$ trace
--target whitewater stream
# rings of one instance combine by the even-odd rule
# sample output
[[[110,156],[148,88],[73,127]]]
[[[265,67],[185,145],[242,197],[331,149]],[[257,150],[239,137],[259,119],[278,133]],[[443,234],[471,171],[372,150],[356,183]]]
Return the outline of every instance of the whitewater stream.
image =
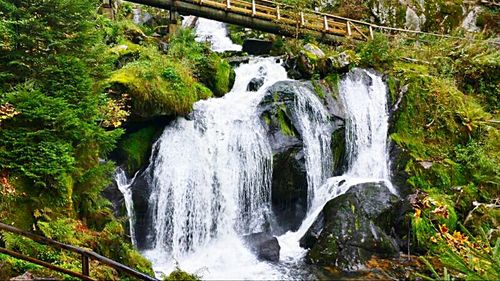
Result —
[[[326,203],[331,199],[345,192],[352,185],[365,182],[384,181],[392,188],[389,179],[387,139],[388,119],[386,86],[378,74],[360,69],[351,70],[340,82],[340,99],[346,111],[346,142],[348,169],[342,176],[332,177],[331,126],[327,110],[315,93],[304,88],[295,92],[293,113],[303,140],[308,189],[308,213],[298,231],[286,233],[278,238],[281,248],[279,263],[259,261],[240,238],[244,235],[268,230],[273,216],[271,207],[272,151],[263,123],[259,116],[258,107],[268,88],[279,81],[288,80],[286,72],[278,58],[256,58],[235,68],[236,79],[232,90],[223,97],[210,99],[197,102],[189,118],[179,118],[167,126],[153,148],[154,153],[145,174],[151,175],[149,180],[151,192],[148,199],[149,245],[142,253],[151,260],[158,275],[170,273],[176,266],[188,272],[197,274],[204,279],[249,279],[253,280],[286,279],[310,279],[314,277],[303,262],[306,250],[299,247],[299,240],[310,227]],[[200,41],[209,40],[216,51],[239,50],[241,46],[233,44],[227,36],[223,23],[199,19],[195,28]],[[120,169],[116,177],[119,188],[123,192],[131,226],[135,221],[130,186],[131,182]],[[256,92],[247,92],[247,86],[251,78],[262,77],[265,84]],[[131,238],[135,241],[135,230],[131,227]]]

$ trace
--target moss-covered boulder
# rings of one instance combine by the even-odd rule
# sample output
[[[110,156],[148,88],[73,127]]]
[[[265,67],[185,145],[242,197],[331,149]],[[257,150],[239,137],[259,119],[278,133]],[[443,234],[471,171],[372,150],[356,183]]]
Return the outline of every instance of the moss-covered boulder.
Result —
[[[393,257],[399,255],[399,248],[394,238],[390,236],[391,230],[396,224],[402,201],[399,197],[395,196],[383,182],[359,184],[351,187],[346,193],[335,198],[328,202],[323,209],[322,213],[308,232],[301,240],[301,246],[311,248],[306,258],[309,263],[326,266],[332,266],[345,271],[355,271],[374,255],[381,257]]]
[[[212,92],[206,87],[195,80],[191,73],[190,67],[180,62],[162,58],[159,54],[155,54],[156,49],[151,56],[145,55],[146,57],[128,64],[113,73],[107,81],[109,85],[108,90],[109,93],[117,93],[128,96],[130,101],[131,119],[136,120],[150,119],[155,117],[173,115],[187,115],[192,109],[192,105],[198,100],[207,98],[212,96]]]

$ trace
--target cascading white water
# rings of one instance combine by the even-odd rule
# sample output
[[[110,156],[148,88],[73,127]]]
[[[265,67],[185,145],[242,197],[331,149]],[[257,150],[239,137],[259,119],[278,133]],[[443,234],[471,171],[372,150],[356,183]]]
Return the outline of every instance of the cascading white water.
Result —
[[[279,238],[280,244],[284,245],[282,253],[284,260],[298,260],[307,252],[298,245],[298,240],[303,236],[313,223],[327,202],[344,193],[352,186],[359,183],[384,181],[389,189],[394,193],[396,193],[390,181],[389,160],[387,145],[388,122],[389,116],[387,105],[387,87],[380,76],[363,69],[353,69],[342,79],[339,86],[341,100],[346,111],[345,129],[346,133],[346,145],[348,165],[348,169],[346,173],[340,176],[327,179],[323,184],[316,187],[309,212],[298,231],[286,233]]]
[[[343,102],[347,110],[346,127],[346,141],[349,169],[347,173],[350,177],[358,178],[381,179],[388,179],[389,175],[387,141],[388,123],[389,115],[387,105],[387,89],[385,84],[380,77],[368,71],[360,69],[354,69],[341,81],[340,88],[340,94]]]
[[[237,68],[235,84],[232,91],[221,98],[196,102],[190,121],[180,117],[173,126],[167,127],[154,148],[158,153],[149,168],[153,175],[150,205],[155,238],[153,248],[145,254],[154,260],[172,258],[176,259],[185,269],[194,266],[203,267],[207,262],[193,264],[194,256],[202,257],[204,250],[216,255],[220,242],[232,245],[234,249],[224,249],[225,254],[231,257],[229,252],[236,250],[240,251],[240,257],[250,256],[252,260],[244,262],[257,263],[239,239],[240,235],[264,231],[270,214],[270,189],[272,162],[272,152],[256,108],[267,88],[277,81],[286,79],[286,70],[273,58],[254,60]],[[264,77],[264,84],[258,93],[247,92],[246,87],[253,77]],[[231,261],[226,258],[213,265],[212,269]],[[226,271],[219,270],[208,274],[222,274]],[[173,264],[158,266],[172,269]],[[214,275],[227,278],[227,275]]]
[[[231,40],[227,35],[227,31],[226,26],[224,23],[211,20],[203,18],[198,18],[195,29],[197,37],[196,38],[197,41],[202,42],[209,41],[211,44],[212,50],[216,52],[233,51],[241,51],[242,47],[241,45],[234,44]]]
[[[329,114],[324,106],[314,93],[309,88],[303,87],[294,87],[295,95],[293,113],[299,127],[300,134],[303,138],[306,169],[307,173],[308,191],[308,207],[312,203],[316,189],[322,185],[332,174],[332,164],[331,141],[332,127],[329,120]]]
[[[136,245],[136,239],[134,226],[135,224],[135,215],[134,206],[132,198],[132,193],[131,186],[134,181],[135,177],[129,180],[125,172],[120,166],[115,173],[115,181],[119,190],[123,195],[128,218],[129,219],[130,233],[131,241],[134,246]]]

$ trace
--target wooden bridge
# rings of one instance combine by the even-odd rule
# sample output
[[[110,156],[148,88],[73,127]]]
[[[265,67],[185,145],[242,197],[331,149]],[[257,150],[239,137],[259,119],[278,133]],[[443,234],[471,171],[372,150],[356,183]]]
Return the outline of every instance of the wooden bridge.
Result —
[[[337,42],[348,38],[365,41],[373,38],[375,30],[387,33],[400,33],[425,34],[443,37],[452,37],[452,36],[381,26],[370,23],[306,9],[302,10],[292,6],[267,0],[127,0],[127,1],[170,10],[170,12],[201,17],[241,26],[270,33],[294,37],[307,35],[311,35],[322,41]]]

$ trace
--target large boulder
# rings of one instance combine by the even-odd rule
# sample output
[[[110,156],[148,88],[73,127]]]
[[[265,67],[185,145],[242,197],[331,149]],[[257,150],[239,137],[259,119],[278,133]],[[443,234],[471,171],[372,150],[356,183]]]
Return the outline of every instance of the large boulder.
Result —
[[[243,238],[246,244],[256,255],[259,260],[263,260],[275,262],[279,262],[280,247],[279,243],[276,237],[275,237],[270,234],[263,232],[255,233],[249,235],[245,235]]]
[[[346,193],[333,199],[326,204],[321,214],[299,243],[303,247],[310,248],[306,258],[307,263],[325,266],[335,266],[344,271],[355,271],[373,256],[384,257],[398,257],[399,249],[395,239],[391,235],[393,227],[399,216],[399,211],[402,201],[398,196],[394,195],[384,183],[380,182],[374,183],[365,183],[352,186]]]
[[[272,48],[273,43],[271,41],[256,39],[247,39],[243,42],[242,51],[247,53],[250,55],[265,55],[270,53]]]

